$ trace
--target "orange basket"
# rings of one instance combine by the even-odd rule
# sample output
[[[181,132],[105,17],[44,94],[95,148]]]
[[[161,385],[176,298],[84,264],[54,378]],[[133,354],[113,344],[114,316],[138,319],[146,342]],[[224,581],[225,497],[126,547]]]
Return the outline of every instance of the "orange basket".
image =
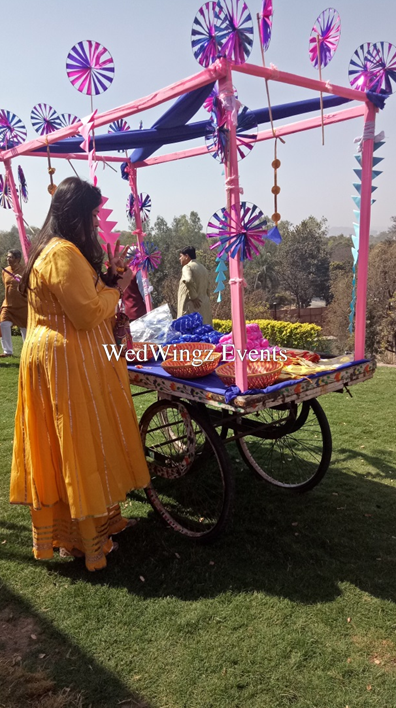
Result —
[[[158,350],[158,345],[154,343],[150,342],[133,342],[132,346],[129,350],[128,359],[130,360],[127,362],[134,365],[150,361]],[[132,358],[131,349],[135,354],[135,359]]]
[[[190,379],[202,377],[212,373],[216,368],[221,358],[221,353],[211,351],[207,361],[205,361],[207,355],[202,355],[202,362],[195,366],[192,365],[192,356],[189,361],[184,361],[174,360],[171,358],[166,359],[161,365],[164,370],[172,376],[177,378]]]
[[[277,361],[248,361],[247,375],[248,377],[248,389],[263,388],[273,384],[278,378],[281,373],[283,365]],[[227,387],[235,385],[235,362],[229,362],[220,366],[216,369],[216,373]]]
[[[214,351],[217,345],[203,342],[183,342],[179,343],[173,344],[163,346],[164,352],[166,352],[166,360],[171,358],[180,362],[184,358],[185,363],[192,359],[192,353],[197,350],[201,352],[201,356],[203,359],[208,351]]]

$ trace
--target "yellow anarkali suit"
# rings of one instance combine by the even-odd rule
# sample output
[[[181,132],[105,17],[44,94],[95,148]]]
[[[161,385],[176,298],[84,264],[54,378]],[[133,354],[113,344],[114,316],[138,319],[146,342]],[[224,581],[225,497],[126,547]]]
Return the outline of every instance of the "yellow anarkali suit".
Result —
[[[121,517],[119,505],[130,489],[146,487],[150,481],[130,392],[125,360],[108,359],[103,345],[114,343],[110,319],[114,315],[119,296],[118,290],[106,286],[76,246],[62,239],[53,238],[35,262],[29,278],[27,335],[21,357],[10,494],[11,503],[30,505],[33,530],[33,550],[36,558],[45,559],[52,557],[54,547],[79,550],[84,553],[88,570],[95,570],[106,566],[105,556],[112,548],[111,534],[124,530],[127,520]]]

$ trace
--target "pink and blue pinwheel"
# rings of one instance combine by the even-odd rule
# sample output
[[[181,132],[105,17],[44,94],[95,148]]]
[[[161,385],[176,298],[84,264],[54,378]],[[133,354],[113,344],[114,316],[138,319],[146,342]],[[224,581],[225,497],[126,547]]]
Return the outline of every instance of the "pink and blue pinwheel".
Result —
[[[80,92],[90,96],[97,95],[106,91],[113,81],[115,68],[113,59],[108,50],[98,42],[91,40],[84,40],[75,45],[70,51],[67,57],[66,66],[67,75],[73,86]]]
[[[71,125],[73,125],[79,122],[80,120],[78,117],[70,113],[64,113],[59,115],[59,116],[61,127],[67,127]]]
[[[152,204],[150,194],[140,193],[139,196],[139,206],[141,221],[144,222],[148,219],[151,209]],[[134,205],[135,201],[132,193],[128,195],[126,207],[126,212],[128,217],[131,222],[134,218]]]
[[[333,8],[326,8],[318,17],[312,29],[309,44],[309,54],[311,62],[315,68],[321,67],[322,68],[327,66],[333,57],[338,46],[341,34],[341,22],[339,12]],[[318,37],[319,39],[319,55],[318,52]]]
[[[201,66],[206,68],[212,64],[216,59],[218,55],[218,47],[215,32],[214,18],[216,5],[216,1],[211,0],[202,5],[197,14],[194,20],[191,33],[191,43],[194,56]]]
[[[353,89],[364,91],[368,90],[368,85],[370,81],[370,71],[367,59],[368,50],[370,49],[371,43],[364,43],[355,50],[350,62],[348,73],[350,83]]]
[[[393,44],[386,42],[378,42],[370,45],[365,57],[369,78],[368,89],[373,92],[385,94],[389,95],[393,93],[394,87],[393,83],[396,83],[396,48]]]
[[[229,212],[225,207],[213,215],[207,226],[207,238],[217,239],[210,249],[219,248],[218,255],[221,256],[225,253],[234,258],[239,254],[241,261],[247,259],[251,260],[254,254],[259,255],[259,246],[264,245],[264,238],[267,234],[267,223],[262,212],[256,205],[243,201],[240,205],[240,212],[234,205]]]
[[[251,151],[257,138],[258,127],[256,119],[246,106],[241,106],[238,112],[238,119],[236,132],[238,159],[242,161]],[[226,162],[226,154],[228,137],[228,133],[221,112],[214,110],[211,116],[213,131],[207,135],[205,139],[207,148],[218,161],[223,164]]]
[[[215,11],[215,32],[218,45],[220,50],[220,54],[236,64],[241,64],[245,63],[251,52],[253,44],[253,21],[247,5],[244,0],[218,0]]]
[[[20,191],[20,197],[21,195],[23,201],[26,203],[28,202],[28,192],[26,179],[23,170],[21,166],[18,166],[18,179]]]
[[[7,179],[0,175],[0,207],[7,209],[11,209],[13,205],[11,191],[9,184],[7,183]]]
[[[129,125],[125,120],[121,119],[120,119],[113,122],[109,125],[108,133],[112,133],[125,132],[132,130],[131,129]]]
[[[34,106],[31,112],[31,116],[30,116],[32,125],[35,130],[40,136],[47,135],[61,128],[61,124],[60,117],[52,106],[44,103],[39,103]]]
[[[136,270],[142,270],[148,273],[158,268],[161,261],[162,256],[161,252],[154,244],[147,241],[144,241],[141,246],[141,251],[137,251],[131,263],[132,267]]]
[[[270,44],[272,31],[273,0],[262,0],[262,8],[260,16],[260,37],[264,51],[268,50]]]
[[[9,149],[23,143],[26,139],[27,135],[27,131],[25,126],[17,115],[5,109],[0,109],[0,149]]]

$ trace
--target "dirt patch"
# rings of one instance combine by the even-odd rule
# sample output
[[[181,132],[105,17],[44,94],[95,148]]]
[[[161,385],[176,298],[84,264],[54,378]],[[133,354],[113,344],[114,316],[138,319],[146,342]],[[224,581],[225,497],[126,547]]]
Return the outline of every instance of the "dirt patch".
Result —
[[[355,645],[364,650],[367,655],[369,662],[387,671],[396,671],[396,648],[394,642],[388,639],[371,641],[369,639],[360,637],[354,637],[353,641]]]
[[[54,682],[47,674],[45,670],[32,671],[25,669],[24,662],[34,654],[38,661],[48,659],[44,653],[39,653],[40,631],[39,625],[33,618],[14,614],[12,607],[7,607],[0,612],[0,708],[21,708],[21,706],[32,708],[82,708],[83,704],[82,696],[69,689],[57,690]]]

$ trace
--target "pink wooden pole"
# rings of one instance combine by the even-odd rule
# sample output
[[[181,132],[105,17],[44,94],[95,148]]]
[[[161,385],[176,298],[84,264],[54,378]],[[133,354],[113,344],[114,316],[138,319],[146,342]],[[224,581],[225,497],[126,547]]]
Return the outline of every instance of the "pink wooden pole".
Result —
[[[23,215],[18,196],[13,175],[11,164],[11,160],[5,160],[6,181],[9,186],[11,191],[13,210],[15,214],[24,261],[27,262],[30,244],[27,238],[23,217]]]
[[[141,253],[143,252],[143,241],[146,234],[143,232],[139,202],[139,196],[137,186],[137,171],[130,161],[127,168],[128,174],[128,180],[134,199],[134,212],[136,229],[133,233],[137,236],[138,246]],[[145,296],[145,303],[147,312],[149,312],[153,309],[151,297],[149,291],[150,284],[147,271],[146,269],[142,269],[142,277]]]
[[[371,102],[367,102],[364,121],[362,160],[361,199],[360,214],[359,247],[357,278],[356,312],[355,321],[355,360],[365,358],[366,309],[369,246],[372,188],[372,170],[376,108]]]
[[[239,254],[234,258],[229,257],[229,263],[231,298],[232,330],[235,349],[235,372],[236,384],[242,392],[248,390],[247,367],[247,361],[245,356],[242,360],[238,354],[246,355],[246,326],[244,310],[244,289],[243,268]],[[226,117],[228,133],[226,167],[227,211],[239,219],[240,209],[240,193],[236,133],[236,125],[233,120],[232,106],[226,109]],[[226,77],[219,80],[219,94],[228,97],[228,102],[235,99],[232,81],[231,67],[228,63]]]

